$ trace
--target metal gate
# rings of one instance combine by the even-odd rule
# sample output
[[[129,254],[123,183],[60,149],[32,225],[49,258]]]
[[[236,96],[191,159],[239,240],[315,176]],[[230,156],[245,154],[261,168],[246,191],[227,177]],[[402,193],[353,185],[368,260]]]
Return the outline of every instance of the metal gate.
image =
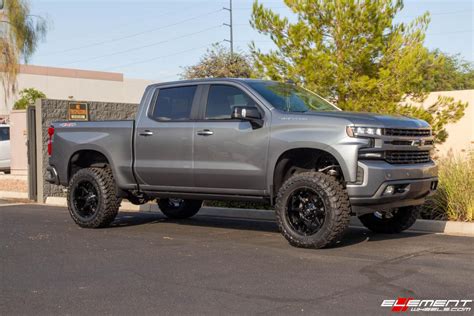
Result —
[[[30,200],[37,200],[37,162],[36,139],[36,111],[35,106],[29,106],[27,109],[27,145],[28,167],[28,192]]]

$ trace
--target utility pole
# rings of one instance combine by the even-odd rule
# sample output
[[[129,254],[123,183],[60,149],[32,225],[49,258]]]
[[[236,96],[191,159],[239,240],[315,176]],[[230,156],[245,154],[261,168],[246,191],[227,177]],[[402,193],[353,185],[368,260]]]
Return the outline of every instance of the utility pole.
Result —
[[[229,8],[224,7],[223,9],[229,11],[230,21],[229,19],[229,24],[225,23],[224,24],[224,25],[229,27],[230,31],[230,40],[226,39],[223,41],[226,41],[230,43],[230,47],[231,55],[233,55],[233,15],[232,4],[232,0],[229,0]]]

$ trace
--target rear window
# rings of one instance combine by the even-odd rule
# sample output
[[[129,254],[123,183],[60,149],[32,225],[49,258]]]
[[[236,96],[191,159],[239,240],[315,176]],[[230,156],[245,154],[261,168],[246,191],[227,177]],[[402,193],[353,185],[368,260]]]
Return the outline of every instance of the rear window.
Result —
[[[0,141],[6,141],[10,139],[9,127],[0,127]]]
[[[188,120],[190,117],[192,105],[197,86],[186,86],[182,87],[166,88],[160,90],[153,109],[152,118],[156,120],[164,121],[183,120]]]

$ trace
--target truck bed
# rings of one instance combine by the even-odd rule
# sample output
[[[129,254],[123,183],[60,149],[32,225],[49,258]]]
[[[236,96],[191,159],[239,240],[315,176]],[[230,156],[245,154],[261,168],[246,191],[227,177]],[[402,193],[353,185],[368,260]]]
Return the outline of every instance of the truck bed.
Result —
[[[53,123],[54,131],[54,136],[52,142],[52,149],[55,154],[51,156],[50,165],[55,166],[60,176],[60,183],[63,184],[67,183],[69,174],[69,161],[61,157],[74,157],[74,154],[82,150],[96,150],[105,155],[111,167],[119,187],[128,187],[132,188],[136,185],[132,170],[133,158],[133,139],[135,124],[134,120],[113,120],[109,121],[93,121],[89,122],[69,121],[61,121]]]

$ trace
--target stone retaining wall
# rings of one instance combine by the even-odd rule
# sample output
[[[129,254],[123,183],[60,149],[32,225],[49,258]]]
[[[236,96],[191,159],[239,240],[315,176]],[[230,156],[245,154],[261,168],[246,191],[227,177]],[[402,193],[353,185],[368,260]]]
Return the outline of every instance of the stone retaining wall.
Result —
[[[42,202],[44,202],[48,196],[61,197],[66,197],[62,187],[50,184],[45,181],[46,173],[46,168],[48,164],[48,158],[47,147],[48,135],[47,130],[53,121],[67,120],[69,100],[42,99],[41,101],[38,101],[37,106],[40,105],[41,109],[36,111],[36,115],[41,115],[41,146],[37,146],[42,149],[42,167],[40,164],[42,171],[42,177],[38,177],[38,183],[43,186]],[[138,104],[120,103],[114,103],[87,101],[80,101],[89,103],[89,113],[90,121],[107,120],[119,120],[134,119]]]

